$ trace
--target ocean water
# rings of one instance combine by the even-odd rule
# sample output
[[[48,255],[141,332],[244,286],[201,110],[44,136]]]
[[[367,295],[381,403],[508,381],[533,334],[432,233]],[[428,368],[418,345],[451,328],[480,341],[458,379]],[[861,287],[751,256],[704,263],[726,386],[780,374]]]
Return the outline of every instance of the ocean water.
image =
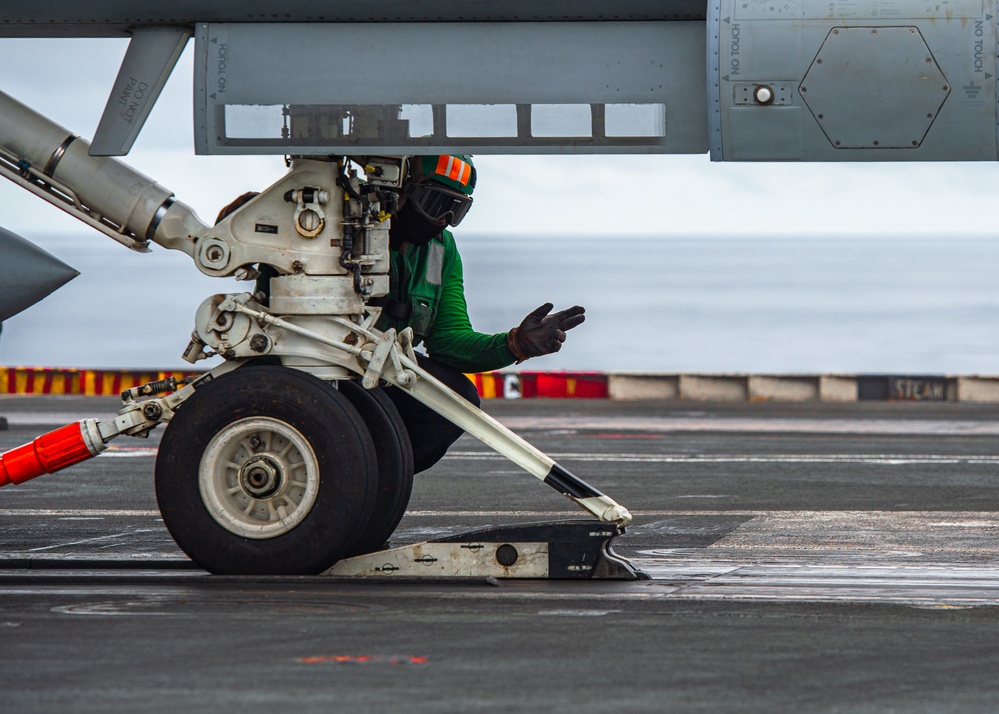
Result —
[[[464,264],[466,295],[473,325],[482,332],[500,332],[515,326],[533,308],[549,300],[559,308],[580,304],[587,308],[587,322],[570,332],[562,352],[526,363],[524,369],[566,370],[815,373],[999,374],[999,240],[962,238],[912,239],[901,237],[772,239],[764,238],[632,238],[623,233],[606,237],[457,235]],[[246,289],[247,284],[201,276],[186,256],[158,249],[151,255],[137,255],[95,233],[25,236],[79,270],[82,275],[39,304],[6,322],[0,340],[0,364],[85,367],[184,367],[179,355],[187,344],[198,304],[211,293]]]

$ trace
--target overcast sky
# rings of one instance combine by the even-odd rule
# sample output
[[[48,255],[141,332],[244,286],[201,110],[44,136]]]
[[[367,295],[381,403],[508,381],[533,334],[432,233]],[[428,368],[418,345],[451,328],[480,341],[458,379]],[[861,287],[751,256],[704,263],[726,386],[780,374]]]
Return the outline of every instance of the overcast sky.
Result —
[[[905,323],[914,336],[897,340],[871,321],[864,332],[858,324],[877,304],[862,304],[813,341],[775,317],[765,327],[744,320],[736,303],[714,316],[678,321],[697,292],[674,294],[656,314],[656,330],[650,330],[641,308],[651,298],[665,300],[666,285],[643,293],[627,274],[628,262],[650,246],[628,252],[629,239],[661,236],[796,237],[920,236],[941,240],[959,236],[992,236],[998,164],[714,164],[705,156],[479,157],[475,205],[457,233],[467,257],[502,248],[504,236],[571,236],[612,239],[622,296],[647,334],[661,334],[662,342],[646,348],[607,353],[606,336],[621,328],[622,314],[595,283],[560,292],[548,286],[552,269],[568,275],[569,265],[530,264],[534,277],[525,276],[524,240],[507,270],[465,260],[473,324],[485,333],[508,329],[538,303],[550,299],[561,307],[581,301],[588,307],[588,321],[562,352],[531,363],[531,369],[614,369],[741,371],[919,370],[993,373],[999,348],[987,319],[964,323],[969,315],[994,314],[988,287],[973,293],[979,313],[951,306],[954,312],[940,311],[934,327]],[[200,275],[183,254],[159,250],[152,256],[134,254],[12,184],[0,178],[0,224],[60,256],[84,274],[50,297],[7,322],[0,345],[0,363],[77,366],[179,366],[197,305],[212,292],[246,289]],[[286,171],[281,157],[195,157],[192,130],[192,45],[191,41],[127,161],[190,204],[207,223],[237,194],[266,187]],[[5,40],[0,40],[0,88],[86,139],[93,135],[128,42],[124,40]],[[799,299],[784,291],[786,280],[823,268],[808,250],[795,249],[797,264],[763,266],[778,305]],[[574,245],[577,258],[603,265],[609,256],[605,246],[593,241]],[[932,259],[909,277],[911,295],[939,273],[940,260]],[[707,289],[709,265],[690,266],[694,286]],[[861,345],[864,351],[838,360],[828,345]],[[873,271],[870,288],[878,288],[884,275],[907,271],[888,265]],[[498,293],[477,294],[486,278],[502,279]],[[855,241],[842,243],[847,265],[858,255]],[[746,323],[742,341],[733,345],[733,327]],[[788,357],[776,361],[764,357],[775,349]],[[857,291],[840,290],[845,306]],[[495,294],[512,296],[497,304]]]
[[[462,233],[554,233],[576,235],[845,235],[884,234],[944,236],[993,233],[990,211],[999,183],[999,167],[994,163],[958,164],[715,164],[703,156],[475,157],[480,174],[475,207],[462,227]],[[192,40],[126,161],[172,190],[206,219],[213,218],[218,208],[243,191],[263,188],[285,171],[281,157],[195,157],[192,134]],[[128,41],[86,39],[26,40],[0,39],[0,88],[80,135],[92,137]],[[5,181],[0,184],[0,214],[4,226],[30,238],[33,231],[80,230],[78,223]]]

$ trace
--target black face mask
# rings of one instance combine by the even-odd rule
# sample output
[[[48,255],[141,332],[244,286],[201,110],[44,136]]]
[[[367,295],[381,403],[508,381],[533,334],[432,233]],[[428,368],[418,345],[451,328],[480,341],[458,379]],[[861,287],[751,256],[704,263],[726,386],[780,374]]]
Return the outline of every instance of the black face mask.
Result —
[[[397,213],[392,216],[390,231],[390,247],[397,249],[403,244],[407,242],[417,246],[423,246],[443,231],[444,227],[435,224],[426,219],[407,202]]]

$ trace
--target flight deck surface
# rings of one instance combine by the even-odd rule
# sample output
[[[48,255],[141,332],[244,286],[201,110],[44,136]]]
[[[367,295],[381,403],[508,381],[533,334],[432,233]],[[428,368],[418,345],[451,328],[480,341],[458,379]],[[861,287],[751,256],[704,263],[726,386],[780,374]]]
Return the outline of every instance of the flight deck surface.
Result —
[[[68,470],[0,491],[0,685],[13,712],[82,711],[261,711],[284,705],[295,711],[661,711],[974,712],[999,710],[999,649],[999,409],[951,403],[757,404],[521,400],[486,402],[488,411],[571,470],[631,509],[636,520],[614,547],[653,577],[641,582],[469,581],[211,576],[198,569],[177,549],[158,516],[153,491],[153,462],[158,440],[117,439],[106,454]],[[466,436],[436,468],[417,477],[410,506],[392,546],[491,526],[587,516],[564,498]],[[3,398],[0,410],[11,426],[0,434],[0,447],[8,449],[70,420],[113,415],[117,400],[93,398]]]

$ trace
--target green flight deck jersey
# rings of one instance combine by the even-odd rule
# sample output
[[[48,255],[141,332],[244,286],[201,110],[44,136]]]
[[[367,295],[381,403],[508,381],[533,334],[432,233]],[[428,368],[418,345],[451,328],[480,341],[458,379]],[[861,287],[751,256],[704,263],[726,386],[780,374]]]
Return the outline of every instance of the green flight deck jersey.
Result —
[[[482,372],[502,368],[515,362],[516,358],[507,346],[507,332],[489,335],[474,331],[469,320],[463,286],[462,264],[452,234],[447,230],[423,246],[408,245],[403,252],[391,250],[390,292],[386,299],[404,310],[385,309],[376,326],[383,331],[393,327],[398,331],[408,326],[413,328],[416,344],[423,343],[430,356],[435,360],[466,373]]]

